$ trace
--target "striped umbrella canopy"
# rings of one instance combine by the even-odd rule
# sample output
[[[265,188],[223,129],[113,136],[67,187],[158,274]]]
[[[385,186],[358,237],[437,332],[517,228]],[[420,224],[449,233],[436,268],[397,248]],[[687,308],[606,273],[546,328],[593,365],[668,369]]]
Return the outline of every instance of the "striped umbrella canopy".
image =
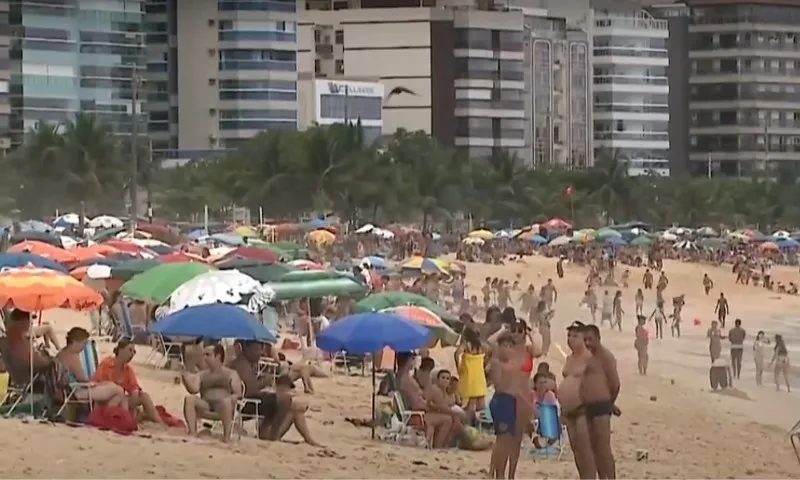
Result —
[[[36,312],[56,308],[66,308],[76,310],[85,310],[97,308],[103,303],[103,297],[98,293],[67,274],[44,268],[39,268],[30,264],[23,267],[3,269],[0,273],[0,307],[17,309],[29,312]]]
[[[459,335],[451,328],[435,313],[424,307],[409,305],[388,308],[381,311],[385,313],[390,313],[402,317],[427,328],[431,331],[435,338],[444,346],[448,346],[455,345],[458,341]]]

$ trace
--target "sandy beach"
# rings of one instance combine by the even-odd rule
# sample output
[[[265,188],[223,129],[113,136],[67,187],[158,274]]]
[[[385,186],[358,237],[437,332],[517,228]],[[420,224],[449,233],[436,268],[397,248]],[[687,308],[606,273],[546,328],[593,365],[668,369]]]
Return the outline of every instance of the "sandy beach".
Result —
[[[638,376],[633,346],[633,296],[644,269],[632,269],[632,287],[624,291],[625,317],[622,332],[603,330],[603,340],[617,355],[623,387],[618,404],[624,415],[614,420],[612,440],[620,478],[795,478],[800,470],[786,433],[800,416],[800,396],[775,391],[771,370],[765,374],[765,385],[756,387],[751,347],[756,331],[784,334],[793,363],[799,364],[800,326],[792,320],[800,305],[800,297],[776,294],[757,287],[736,285],[729,268],[667,261],[664,268],[670,281],[665,298],[686,294],[683,337],[650,341],[650,376]],[[0,448],[6,455],[0,467],[1,477],[56,478],[344,478],[485,478],[490,452],[430,451],[369,440],[369,429],[352,427],[344,417],[368,418],[370,414],[369,379],[340,376],[315,383],[316,395],[297,394],[310,404],[309,424],[315,437],[328,448],[320,449],[301,444],[297,432],[290,432],[285,442],[265,443],[248,437],[227,446],[212,438],[188,438],[183,431],[168,431],[145,426],[140,435],[126,437],[86,428],[26,423],[13,419],[0,419]],[[555,345],[548,360],[558,372],[563,363],[564,327],[576,319],[590,321],[588,310],[578,306],[584,287],[585,269],[569,266],[563,279],[555,278],[554,260],[536,257],[503,266],[468,264],[468,285],[476,294],[485,277],[519,278],[522,289],[531,283],[538,288],[552,276],[559,292],[553,328]],[[710,393],[708,347],[705,337],[720,290],[729,298],[732,318],[741,318],[747,334],[742,378],[731,391]],[[134,363],[144,390],[176,416],[180,416],[184,388],[173,382],[178,373],[141,365],[147,353],[141,346]],[[569,451],[561,461],[526,458],[520,462],[518,478],[574,478],[576,474]],[[76,325],[86,326],[89,320],[82,314],[55,310],[44,315],[61,333]],[[798,270],[776,266],[772,276],[785,283],[797,279]],[[710,296],[703,295],[701,284],[702,273],[708,273],[716,285]],[[431,352],[445,366],[452,367],[452,348]],[[654,293],[645,297],[645,314],[653,309]],[[648,451],[648,460],[636,461],[636,450]],[[109,353],[113,345],[100,342],[101,355]],[[800,376],[792,377],[800,391]],[[691,325],[694,318],[702,320],[699,326]]]

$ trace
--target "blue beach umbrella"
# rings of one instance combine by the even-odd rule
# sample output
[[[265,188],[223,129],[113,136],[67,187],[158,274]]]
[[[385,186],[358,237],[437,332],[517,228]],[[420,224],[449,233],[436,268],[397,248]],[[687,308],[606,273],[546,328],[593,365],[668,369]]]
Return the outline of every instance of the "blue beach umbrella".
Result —
[[[361,263],[367,262],[372,268],[377,269],[386,269],[386,263],[385,259],[379,256],[374,255],[365,257],[361,260]]]
[[[4,253],[0,255],[0,268],[16,268],[25,266],[31,264],[37,267],[58,271],[66,274],[68,271],[63,265],[48,258],[30,253]]]
[[[168,336],[179,336],[202,337],[217,339],[230,338],[241,340],[254,340],[272,343],[277,341],[276,336],[256,319],[253,315],[236,305],[224,304],[210,304],[190,307],[171,314],[153,324],[149,331]]]
[[[529,243],[538,245],[542,245],[547,243],[548,241],[547,239],[539,235],[534,235],[534,236],[528,238]]]
[[[784,249],[795,249],[800,248],[800,242],[790,238],[776,238],[775,242],[779,248]]]
[[[331,352],[345,351],[349,353],[362,354],[380,352],[385,347],[391,347],[395,352],[411,351],[428,345],[432,336],[431,330],[397,315],[378,312],[367,312],[347,316],[335,322],[327,328],[321,331],[317,339],[317,346],[324,351]],[[375,434],[375,365],[372,361],[372,430],[371,435],[374,440]]]
[[[623,246],[628,245],[626,241],[620,237],[616,236],[609,236],[604,239],[604,241],[605,245],[612,246]]]

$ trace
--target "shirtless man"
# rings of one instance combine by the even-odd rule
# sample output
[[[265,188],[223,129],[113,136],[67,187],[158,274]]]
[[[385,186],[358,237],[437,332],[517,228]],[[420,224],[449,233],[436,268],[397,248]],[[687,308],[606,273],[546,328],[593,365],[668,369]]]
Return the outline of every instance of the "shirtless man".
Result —
[[[664,271],[663,273],[663,270],[660,274],[656,287],[656,291],[662,292],[666,289],[669,283],[668,279]]]
[[[598,302],[596,294],[592,286],[589,286],[586,291],[584,297],[579,305],[586,305],[589,309],[591,316],[593,325],[596,321],[596,315],[598,308]]]
[[[729,312],[729,305],[727,300],[725,297],[723,292],[720,292],[720,296],[717,300],[714,313],[718,315],[717,316],[722,328],[725,328],[725,321]]]
[[[566,357],[563,373],[563,378],[557,391],[558,400],[561,408],[563,422],[567,428],[567,432],[579,478],[584,479],[592,479],[596,477],[596,470],[583,403],[580,396],[581,380],[587,365],[591,357],[591,353],[587,350],[584,340],[585,325],[580,322],[574,322],[567,330],[567,343],[572,353]]]
[[[638,362],[638,368],[640,375],[646,375],[649,361],[648,347],[649,343],[649,336],[645,326],[647,318],[639,314],[637,317],[637,325],[635,328],[635,335],[634,346],[637,352]]]
[[[496,354],[492,356],[489,372],[495,391],[489,406],[495,428],[496,440],[491,459],[490,475],[497,479],[503,478],[514,479],[515,475],[523,436],[533,415],[533,407],[530,397],[530,374],[523,371],[524,357],[520,355],[511,334],[503,333],[496,341]],[[509,470],[506,477],[506,466]]]
[[[596,466],[598,479],[616,479],[615,463],[610,441],[611,423],[611,416],[621,414],[615,403],[620,391],[620,381],[615,356],[600,343],[600,330],[594,325],[588,325],[584,334],[585,343],[592,356],[585,369],[580,388],[581,399],[584,405],[587,425]]]
[[[451,432],[453,428],[453,419],[451,415],[442,413],[431,407],[424,396],[423,390],[413,376],[414,354],[406,352],[400,352],[396,356],[399,392],[408,403],[410,408],[415,411],[425,411],[426,440],[431,448],[446,448],[449,444]]]
[[[553,305],[557,302],[558,294],[556,287],[553,283],[552,279],[548,279],[546,285],[542,288],[543,292],[542,299],[546,302],[548,309],[552,309]]]
[[[704,274],[702,281],[703,286],[705,294],[708,296],[713,287],[713,282],[708,275],[709,274]]]
[[[646,290],[652,289],[653,283],[653,275],[649,268],[647,268],[643,276],[643,288]]]

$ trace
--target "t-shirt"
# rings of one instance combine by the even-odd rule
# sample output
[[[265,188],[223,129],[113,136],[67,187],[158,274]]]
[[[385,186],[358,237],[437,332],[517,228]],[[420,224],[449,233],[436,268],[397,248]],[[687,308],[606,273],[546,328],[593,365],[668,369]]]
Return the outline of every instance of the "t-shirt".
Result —
[[[737,327],[733,327],[729,332],[728,337],[731,344],[731,348],[738,349],[743,348],[743,344],[746,336],[746,332],[743,328]]]

